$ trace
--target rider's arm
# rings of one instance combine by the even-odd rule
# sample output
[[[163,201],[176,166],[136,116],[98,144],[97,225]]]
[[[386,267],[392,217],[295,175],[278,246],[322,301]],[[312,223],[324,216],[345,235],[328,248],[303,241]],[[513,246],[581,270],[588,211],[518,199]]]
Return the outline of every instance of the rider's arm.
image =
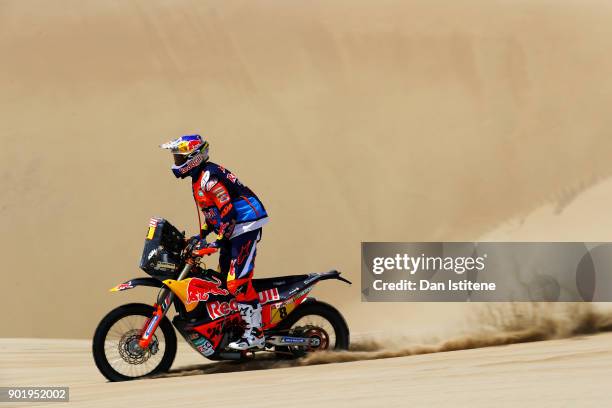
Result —
[[[220,219],[219,234],[217,240],[228,239],[232,234],[236,219],[236,212],[231,202],[229,191],[224,184],[220,181],[213,179],[205,186],[219,212]]]

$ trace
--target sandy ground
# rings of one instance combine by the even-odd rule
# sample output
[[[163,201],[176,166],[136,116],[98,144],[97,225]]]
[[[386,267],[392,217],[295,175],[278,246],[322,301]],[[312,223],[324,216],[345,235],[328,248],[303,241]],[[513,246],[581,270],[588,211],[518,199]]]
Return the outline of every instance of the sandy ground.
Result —
[[[241,407],[331,406],[373,407],[381,404],[394,407],[416,406],[515,407],[605,406],[612,401],[609,391],[609,379],[612,374],[610,345],[612,333],[568,339],[369,361],[363,361],[303,367],[269,369],[250,372],[238,372],[182,376],[123,383],[106,383],[92,365],[88,341],[79,340],[0,339],[0,384],[5,385],[50,385],[71,387],[71,402],[65,406],[106,407],[137,405],[153,407],[173,407],[210,406]],[[185,348],[180,350],[174,368],[175,374],[187,365],[203,363],[194,352]]]

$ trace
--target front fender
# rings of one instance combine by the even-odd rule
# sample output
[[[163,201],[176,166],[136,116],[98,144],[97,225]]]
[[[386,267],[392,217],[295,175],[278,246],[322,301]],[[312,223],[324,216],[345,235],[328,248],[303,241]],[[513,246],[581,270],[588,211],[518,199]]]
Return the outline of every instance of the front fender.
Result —
[[[122,291],[126,290],[131,289],[137,286],[145,286],[161,288],[161,287],[165,286],[163,282],[151,277],[147,277],[143,278],[135,278],[133,279],[118,285],[108,290],[112,292]]]

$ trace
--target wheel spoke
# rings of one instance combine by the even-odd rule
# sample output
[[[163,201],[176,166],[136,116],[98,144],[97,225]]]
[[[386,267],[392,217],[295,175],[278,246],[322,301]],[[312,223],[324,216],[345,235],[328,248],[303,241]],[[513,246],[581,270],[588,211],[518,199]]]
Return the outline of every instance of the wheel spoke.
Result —
[[[141,350],[137,344],[140,338],[141,330],[147,319],[145,316],[131,315],[123,318],[114,323],[107,333],[104,345],[104,351],[108,362],[114,370],[123,375],[134,378],[146,375],[152,372],[161,363],[165,350],[165,340],[162,330],[157,330],[154,334],[149,348]],[[153,355],[152,348],[157,347],[157,351]]]

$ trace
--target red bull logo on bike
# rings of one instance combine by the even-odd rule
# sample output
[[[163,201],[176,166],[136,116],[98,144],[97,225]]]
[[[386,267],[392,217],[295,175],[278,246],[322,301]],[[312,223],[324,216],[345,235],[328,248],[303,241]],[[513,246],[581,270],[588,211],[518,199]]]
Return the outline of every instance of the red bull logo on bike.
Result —
[[[124,283],[123,283],[116,286],[110,289],[111,292],[121,291],[129,289],[131,289],[135,286],[133,286],[131,281],[129,281]]]
[[[218,278],[213,278],[213,281],[205,280],[197,278],[191,278],[187,288],[187,297],[186,304],[208,300],[210,295],[228,295],[229,292],[225,289],[220,289],[221,282]]]
[[[233,298],[231,301],[227,302],[212,301],[207,303],[206,307],[209,315],[213,320],[238,312],[237,302]],[[258,293],[260,303],[264,304],[280,300],[280,296],[277,288],[272,288]]]
[[[208,280],[196,278],[190,278],[179,281],[169,279],[164,281],[164,282],[177,296],[184,304],[187,312],[193,311],[201,301],[208,301],[211,295],[227,295],[229,294],[228,290],[220,288],[221,282],[218,278],[212,278],[212,280]]]
[[[231,301],[227,302],[212,301],[206,304],[208,313],[212,320],[216,320],[217,319],[225,316],[229,314],[238,312],[237,302],[233,298]]]
[[[206,306],[210,317],[214,320],[237,311],[237,307],[234,300],[230,302],[210,301],[211,295],[222,295],[227,296],[229,291],[220,287],[222,282],[218,279],[213,277],[212,280],[208,280],[196,278],[190,278],[179,281],[169,279],[163,281],[176,295],[183,303],[187,312],[193,311],[201,301],[208,302]],[[277,288],[272,288],[258,293],[259,300],[262,305],[279,301],[280,295]]]
[[[258,293],[260,303],[263,304],[280,300],[280,296],[277,288],[272,288]]]

